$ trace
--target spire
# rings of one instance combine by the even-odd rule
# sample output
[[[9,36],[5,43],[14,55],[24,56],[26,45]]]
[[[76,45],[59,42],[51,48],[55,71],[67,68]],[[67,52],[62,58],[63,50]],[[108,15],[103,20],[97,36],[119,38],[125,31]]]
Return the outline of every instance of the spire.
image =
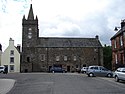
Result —
[[[23,20],[25,20],[25,14],[23,17]]]
[[[38,20],[37,14],[36,16],[36,20]]]
[[[0,51],[2,51],[2,45],[0,43]]]
[[[28,20],[34,20],[34,16],[32,6],[32,4],[30,4],[30,8],[28,16]]]

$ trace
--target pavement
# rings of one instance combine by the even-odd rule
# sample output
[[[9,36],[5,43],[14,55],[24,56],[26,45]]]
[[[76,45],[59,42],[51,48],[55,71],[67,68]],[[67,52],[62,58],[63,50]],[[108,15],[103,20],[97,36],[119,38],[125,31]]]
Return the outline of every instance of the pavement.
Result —
[[[9,92],[13,87],[15,83],[15,80],[11,79],[0,79],[0,94],[5,94]]]

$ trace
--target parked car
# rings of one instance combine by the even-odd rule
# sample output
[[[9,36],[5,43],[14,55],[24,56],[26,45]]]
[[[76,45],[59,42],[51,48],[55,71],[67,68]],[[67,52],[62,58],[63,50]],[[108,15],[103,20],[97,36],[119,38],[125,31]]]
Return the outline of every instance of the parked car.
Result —
[[[114,77],[117,82],[119,82],[119,80],[125,80],[125,67],[123,68],[118,68],[114,73]]]
[[[0,73],[3,73],[5,69],[5,66],[0,66]]]
[[[103,76],[112,77],[113,75],[112,71],[109,70],[102,66],[89,66],[87,71],[87,75],[90,77],[97,76]]]
[[[55,73],[55,72],[64,73],[65,71],[63,68],[59,67],[52,67],[51,69],[50,67],[50,72]]]
[[[82,73],[86,73],[86,72],[88,68],[89,67],[83,67],[81,70]]]

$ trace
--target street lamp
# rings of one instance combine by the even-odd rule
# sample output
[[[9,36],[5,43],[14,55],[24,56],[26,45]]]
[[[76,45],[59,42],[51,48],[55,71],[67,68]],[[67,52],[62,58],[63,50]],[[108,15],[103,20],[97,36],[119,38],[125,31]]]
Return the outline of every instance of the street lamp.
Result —
[[[114,31],[118,31],[121,27],[116,27],[115,26]],[[119,28],[119,29],[118,30],[118,28]]]

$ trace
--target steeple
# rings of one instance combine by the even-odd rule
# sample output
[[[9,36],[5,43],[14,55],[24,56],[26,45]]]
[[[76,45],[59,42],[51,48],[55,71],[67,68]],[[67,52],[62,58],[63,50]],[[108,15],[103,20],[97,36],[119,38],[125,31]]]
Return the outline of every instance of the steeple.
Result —
[[[33,11],[32,4],[30,4],[30,8],[28,16],[28,19],[26,20],[34,20],[34,16]]]
[[[0,43],[0,51],[2,51],[2,45]]]

